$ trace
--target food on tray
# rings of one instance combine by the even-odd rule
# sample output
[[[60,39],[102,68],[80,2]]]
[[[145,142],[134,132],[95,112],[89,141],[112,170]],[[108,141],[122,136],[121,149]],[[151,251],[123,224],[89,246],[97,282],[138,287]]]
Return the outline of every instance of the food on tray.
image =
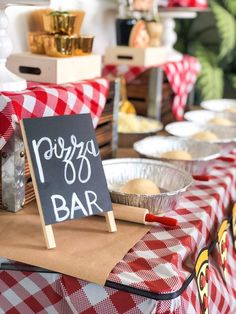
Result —
[[[210,118],[209,123],[218,125],[227,126],[231,126],[232,124],[232,122],[228,119],[226,118],[216,117],[211,119]]]
[[[213,141],[218,139],[217,135],[214,133],[210,131],[201,131],[196,133],[191,137],[194,139],[202,141]]]
[[[180,150],[170,150],[172,151],[168,151],[162,154],[161,157],[170,159],[185,160],[191,160],[192,158],[191,154],[186,151]]]
[[[137,115],[132,114],[128,114],[123,112],[119,112],[118,123],[118,132],[121,133],[139,133],[154,132],[160,127],[159,122],[151,119],[135,116]]]
[[[149,195],[160,194],[160,190],[159,189],[154,182],[148,179],[143,179],[137,178],[139,179],[134,179],[130,180],[120,188],[120,192],[131,194],[136,194]]]

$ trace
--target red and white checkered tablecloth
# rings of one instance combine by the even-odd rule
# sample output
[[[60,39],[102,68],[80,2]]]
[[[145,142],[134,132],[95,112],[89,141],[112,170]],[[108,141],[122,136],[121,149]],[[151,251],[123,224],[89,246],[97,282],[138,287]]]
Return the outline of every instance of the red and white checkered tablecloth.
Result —
[[[15,123],[24,118],[42,117],[49,116],[74,114],[85,113],[90,113],[93,121],[93,125],[96,126],[104,108],[109,88],[109,81],[104,78],[99,78],[93,80],[81,82],[61,85],[49,84],[29,83],[28,89],[20,92],[4,92],[0,93],[0,150],[4,146],[14,133],[15,127]]]
[[[198,8],[203,9],[208,7],[208,1],[206,0],[169,0],[169,1],[167,0],[166,3],[167,6],[170,7],[181,7]]]
[[[200,64],[197,59],[191,56],[184,55],[182,60],[177,62],[171,62],[167,63],[162,66],[169,82],[174,93],[175,94],[172,105],[172,109],[174,116],[178,121],[183,119],[184,110],[187,102],[188,95],[191,91],[196,81],[198,75],[200,71]],[[124,76],[127,82],[131,82],[133,80],[139,75],[148,69],[150,67],[142,67],[122,65],[117,66],[115,65],[106,65],[103,70],[103,75],[106,77],[111,77]]]
[[[175,210],[169,211],[168,215],[176,217],[179,222],[179,227],[169,228],[156,225],[135,245],[115,267],[108,277],[105,287],[60,274],[47,274],[17,271],[0,271],[0,313],[69,313],[128,313],[177,313],[193,313],[200,314],[201,310],[196,282],[192,275],[197,256],[202,248],[210,245],[216,239],[219,226],[225,216],[229,214],[227,209],[232,201],[236,201],[236,162],[220,162],[210,171],[211,179],[206,182],[196,181],[189,191],[184,194]],[[222,269],[215,257],[216,246],[210,253],[209,262],[211,274],[209,282],[209,313],[236,314],[236,254],[233,247],[230,228],[228,232],[229,247],[228,245],[227,261],[228,277],[226,282],[222,276]]]

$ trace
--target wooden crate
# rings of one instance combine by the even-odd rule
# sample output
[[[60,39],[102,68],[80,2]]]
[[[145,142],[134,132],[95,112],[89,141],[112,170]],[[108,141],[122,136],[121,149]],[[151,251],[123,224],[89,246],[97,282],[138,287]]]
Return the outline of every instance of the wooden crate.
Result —
[[[91,79],[101,76],[102,60],[101,56],[93,54],[81,56],[76,56],[68,58],[53,57],[49,57],[45,55],[33,54],[29,52],[19,53],[13,54],[8,58],[7,62],[7,66],[9,70],[23,78],[28,81],[47,82],[47,83],[60,84],[68,83],[72,82],[76,82],[80,80]]]
[[[147,70],[130,83],[127,86],[127,94],[129,99],[134,105],[136,109],[138,115],[147,116],[148,114],[148,94],[149,86],[150,70]],[[169,83],[167,79],[164,74],[162,86],[162,99],[160,111],[161,122],[165,125],[171,122],[176,121],[172,113],[172,103],[174,95]]]
[[[2,149],[0,156],[0,209],[5,209],[14,212],[18,211],[23,206],[35,199],[34,191],[28,162],[24,152],[24,148],[19,150],[18,144],[16,145],[7,144],[9,147]],[[101,117],[100,118],[95,132],[102,159],[111,158],[117,148],[117,144],[118,140],[117,135],[117,121],[119,98],[119,80],[110,82],[110,88],[105,107]],[[16,168],[19,168],[13,170],[12,184],[9,185],[9,193],[13,194],[9,202],[11,205],[3,203],[3,189],[6,185],[3,181],[2,166],[9,156],[11,149],[16,146],[18,147],[18,151],[13,151],[13,160],[17,159],[18,160]],[[17,144],[21,140],[19,135],[15,135]],[[22,176],[18,176],[18,169],[22,167]],[[12,160],[11,164],[12,168],[15,164]],[[18,177],[14,181],[14,175]],[[19,163],[19,154],[20,156],[20,166]],[[20,183],[17,185],[17,180]]]
[[[110,87],[109,93],[105,107],[101,117],[100,117],[98,125],[96,129],[96,137],[98,145],[100,149],[101,158],[104,159],[111,158],[113,154],[117,147],[117,119],[119,100],[119,82],[118,80],[115,82],[111,82]]]
[[[108,47],[105,53],[104,60],[105,64],[123,65],[136,66],[144,66],[146,67],[151,66],[155,66],[164,64],[167,60],[167,48],[163,46],[157,47],[137,48],[122,46],[116,46],[112,47]]]

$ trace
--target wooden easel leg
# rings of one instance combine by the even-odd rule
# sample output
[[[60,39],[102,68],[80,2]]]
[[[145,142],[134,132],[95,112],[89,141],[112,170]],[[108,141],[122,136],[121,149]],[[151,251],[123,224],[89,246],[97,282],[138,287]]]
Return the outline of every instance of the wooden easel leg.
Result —
[[[53,231],[52,226],[53,225],[42,225],[43,229],[44,236],[46,243],[46,245],[48,249],[52,249],[56,247],[56,245]]]
[[[111,211],[104,213],[104,214],[106,221],[107,227],[109,232],[116,232],[117,230],[117,229],[114,217],[113,211]]]

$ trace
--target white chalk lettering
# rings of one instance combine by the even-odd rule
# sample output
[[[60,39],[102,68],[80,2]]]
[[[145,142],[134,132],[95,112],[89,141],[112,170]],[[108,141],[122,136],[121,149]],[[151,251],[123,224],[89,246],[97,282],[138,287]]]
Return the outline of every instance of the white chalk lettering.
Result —
[[[71,213],[70,218],[73,219],[74,219],[74,212],[77,210],[79,210],[83,212],[84,216],[88,216],[88,214],[82,203],[78,197],[77,197],[76,193],[73,193],[72,196]]]
[[[78,142],[76,136],[72,134],[70,138],[70,142],[67,147],[65,141],[62,137],[52,140],[48,137],[44,137],[37,141],[33,139],[32,144],[36,160],[39,176],[41,183],[45,183],[45,175],[43,169],[43,160],[47,161],[52,159],[54,157],[60,160],[64,163],[64,178],[67,184],[71,185],[78,179],[80,183],[85,183],[89,181],[91,177],[91,168],[90,161],[87,155],[92,155],[90,156],[96,157],[99,155],[99,151],[97,151],[94,141],[92,139],[86,142]],[[42,144],[44,144],[44,151],[42,151]],[[45,144],[47,145],[47,149],[45,151]]]
[[[76,211],[80,211],[81,213],[77,216],[89,216],[97,213],[97,210],[101,212],[103,212],[103,211],[99,206],[97,203],[97,196],[95,192],[93,191],[86,191],[84,192],[85,200],[85,204],[82,203],[80,199],[74,191],[72,194],[71,198],[71,202],[68,206],[67,204],[67,200],[61,195],[56,194],[51,196],[51,199],[53,207],[54,214],[56,222],[61,222],[70,219],[74,219],[76,215]]]
[[[89,211],[89,215],[93,215],[93,211],[92,206],[93,204],[100,212],[104,212],[103,211],[99,206],[97,203],[97,196],[95,192],[91,191],[85,191],[85,196],[87,204]]]
[[[63,196],[59,195],[52,195],[51,198],[53,206],[53,208],[55,216],[56,222],[60,222],[64,221],[68,219],[70,215],[70,211],[68,207],[66,207],[66,201]],[[58,199],[59,201],[59,202],[57,201]]]
[[[38,169],[40,180],[43,184],[45,181],[44,174],[41,161],[40,159],[39,148],[41,144],[45,141],[48,142],[49,146],[51,147],[52,145],[51,140],[49,138],[45,137],[42,137],[37,144],[36,140],[33,140],[32,143],[35,156]],[[48,154],[47,156],[46,152],[44,158],[47,159],[48,159]],[[51,152],[50,158],[52,158],[52,149]]]

